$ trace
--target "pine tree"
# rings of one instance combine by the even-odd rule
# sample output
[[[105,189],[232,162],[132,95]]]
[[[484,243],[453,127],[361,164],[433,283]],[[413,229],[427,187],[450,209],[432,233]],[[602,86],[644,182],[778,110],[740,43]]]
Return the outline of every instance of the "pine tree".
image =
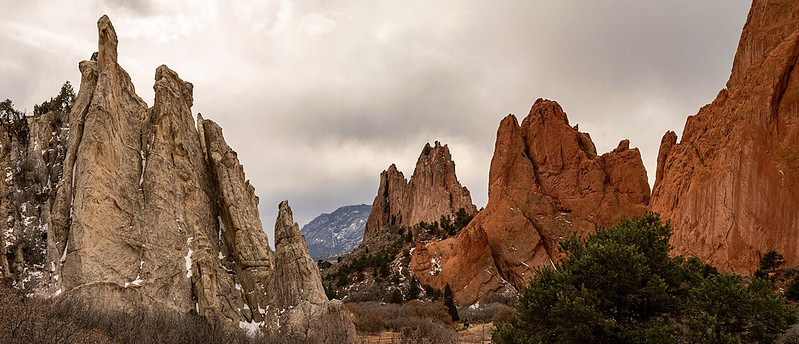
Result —
[[[451,317],[453,321],[460,321],[457,309],[454,303],[452,292],[450,285],[447,283],[444,290],[444,303],[447,308],[448,312]]]
[[[414,279],[412,279],[410,283],[409,290],[409,294],[407,298],[409,300],[411,300],[416,299],[421,291],[420,287],[418,286],[418,282]]]

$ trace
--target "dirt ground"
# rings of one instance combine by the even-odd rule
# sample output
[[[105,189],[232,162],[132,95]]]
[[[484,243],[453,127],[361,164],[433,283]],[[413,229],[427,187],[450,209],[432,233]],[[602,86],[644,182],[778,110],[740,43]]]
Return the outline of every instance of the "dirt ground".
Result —
[[[490,324],[475,324],[466,329],[458,331],[459,343],[478,344],[486,344],[491,343],[491,335],[493,328],[493,324],[489,323]],[[399,334],[395,332],[386,332],[388,331],[377,334],[368,334],[366,333],[360,334],[361,343],[366,344],[387,344],[400,343]]]

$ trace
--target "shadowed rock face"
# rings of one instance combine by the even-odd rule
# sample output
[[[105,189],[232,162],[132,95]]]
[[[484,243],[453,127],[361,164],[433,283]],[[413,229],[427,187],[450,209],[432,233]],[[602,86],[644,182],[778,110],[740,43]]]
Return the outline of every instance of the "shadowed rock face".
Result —
[[[378,193],[374,200],[364,233],[364,243],[381,239],[391,226],[413,229],[421,222],[433,223],[440,220],[442,216],[455,218],[455,213],[462,208],[471,216],[478,212],[471,200],[470,192],[458,182],[455,172],[455,166],[447,145],[442,145],[436,141],[434,146],[426,144],[417,161],[414,173],[408,182],[394,164],[381,173]]]
[[[651,208],[667,217],[676,230],[671,242],[677,254],[694,255],[718,267],[739,272],[750,272],[757,268],[757,263],[763,253],[773,250],[779,251],[791,265],[799,262],[799,139],[799,77],[795,69],[799,55],[799,2],[790,0],[754,0],[742,34],[729,81],[713,102],[688,119],[678,144],[676,133],[666,132],[661,143]]]
[[[473,303],[489,293],[511,291],[524,286],[533,275],[536,267],[550,265],[558,259],[557,241],[573,233],[593,231],[596,225],[612,224],[623,218],[644,213],[649,199],[649,189],[645,170],[637,149],[630,149],[628,140],[624,140],[611,152],[598,156],[589,135],[569,125],[566,115],[556,102],[538,99],[520,126],[513,115],[507,116],[500,124],[489,176],[489,201],[485,209],[479,213],[457,237],[426,244],[418,244],[411,261],[411,270],[420,282],[443,290],[446,283],[451,285],[456,301],[465,304]]]
[[[32,281],[34,291],[47,296],[64,294],[91,299],[93,304],[103,309],[131,311],[150,308],[169,309],[184,313],[193,311],[210,318],[226,320],[235,324],[258,323],[264,330],[283,333],[308,340],[331,338],[346,342],[356,338],[350,316],[339,302],[328,302],[317,269],[293,219],[287,202],[281,203],[277,226],[277,254],[271,251],[258,214],[258,200],[234,152],[226,143],[217,123],[192,116],[193,86],[164,65],[157,68],[155,75],[155,104],[150,108],[137,96],[127,73],[117,63],[117,36],[109,19],[105,15],[98,21],[99,49],[97,61],[81,61],[82,84],[69,118],[67,147],[57,148],[65,140],[54,134],[46,121],[56,119],[54,113],[35,118],[32,133],[37,148],[45,136],[56,141],[52,154],[41,153],[32,168],[46,180],[60,174],[57,188],[42,194],[45,201],[35,207],[41,223],[21,225],[20,236],[45,232],[47,240],[41,261],[32,262],[28,277],[17,274],[16,279]],[[17,239],[5,236],[0,246],[21,249]],[[7,260],[8,252],[3,252],[2,276],[13,276]],[[13,189],[13,179],[0,185],[4,189]],[[10,162],[0,159],[0,168]]]

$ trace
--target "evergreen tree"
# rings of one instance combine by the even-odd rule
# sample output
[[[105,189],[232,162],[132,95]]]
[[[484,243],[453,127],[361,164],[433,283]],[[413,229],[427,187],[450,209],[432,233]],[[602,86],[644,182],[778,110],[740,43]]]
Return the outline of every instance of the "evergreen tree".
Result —
[[[444,303],[447,308],[448,312],[451,317],[453,321],[460,321],[457,309],[454,303],[452,292],[450,285],[447,283],[444,290]]]
[[[745,279],[737,275],[722,273],[695,258],[669,257],[671,229],[668,224],[663,224],[657,214],[649,213],[642,217],[623,221],[612,228],[601,228],[586,238],[574,236],[560,244],[566,256],[558,265],[556,270],[546,267],[540,270],[528,286],[520,292],[516,315],[507,323],[499,324],[493,338],[496,343],[772,343],[797,320],[794,309],[781,297],[773,293],[768,281],[756,278]]]
[[[409,292],[407,298],[409,300],[411,300],[416,299],[421,291],[421,289],[418,284],[418,283],[415,279],[411,279],[409,288]]]
[[[759,265],[761,270],[768,271],[774,271],[781,266],[785,264],[785,261],[783,256],[774,250],[773,250],[766,253],[761,259]]]
[[[793,301],[799,301],[799,275],[798,275],[794,277],[794,278],[789,284],[785,293],[786,298]]]
[[[44,114],[51,111],[67,113],[70,112],[76,97],[72,86],[68,80],[62,86],[59,93],[56,97],[44,102],[39,105],[34,105],[34,115],[36,116]]]
[[[395,304],[399,304],[402,303],[403,299],[403,296],[400,290],[399,289],[395,289],[392,294],[391,297],[390,302]]]

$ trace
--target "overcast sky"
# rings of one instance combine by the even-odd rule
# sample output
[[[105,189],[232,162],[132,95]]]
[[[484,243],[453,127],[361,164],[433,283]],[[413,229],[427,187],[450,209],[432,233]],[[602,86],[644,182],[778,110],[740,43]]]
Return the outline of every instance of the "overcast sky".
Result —
[[[498,121],[511,112],[522,120],[537,97],[557,100],[569,116],[570,123],[591,134],[599,152],[608,152],[626,137],[641,150],[652,184],[660,139],[666,130],[681,132],[686,118],[711,101],[727,80],[738,40],[751,0],[637,0],[421,1],[330,0],[308,1],[208,0],[162,1],[148,0],[30,1],[0,0],[0,99],[10,98],[17,107],[32,112],[33,105],[54,96],[65,79],[79,87],[78,63],[97,50],[96,20],[108,13],[119,35],[119,62],[130,74],[140,96],[152,106],[155,67],[165,63],[194,85],[194,111],[221,124],[228,142],[236,151],[260,199],[261,218],[271,241],[278,201],[288,198],[300,225],[340,206],[373,202],[381,172],[393,162],[409,178],[424,143],[438,140],[449,145],[460,182],[469,188],[478,207],[486,205],[488,172]]]

